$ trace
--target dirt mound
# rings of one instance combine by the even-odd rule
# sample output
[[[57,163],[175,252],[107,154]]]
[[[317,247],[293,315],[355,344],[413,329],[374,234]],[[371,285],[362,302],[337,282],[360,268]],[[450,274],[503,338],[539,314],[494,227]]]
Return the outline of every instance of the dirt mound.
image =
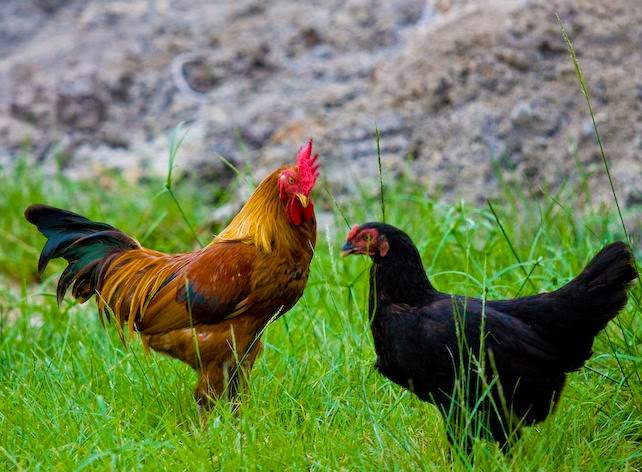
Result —
[[[498,189],[497,172],[535,195],[577,176],[578,162],[604,184],[590,119],[556,23],[555,12],[559,12],[574,41],[588,82],[614,175],[629,205],[642,203],[642,8],[641,2],[584,0],[531,1],[361,0],[320,2],[258,1],[214,2],[179,0],[100,1],[60,0],[5,0],[0,6],[0,155],[11,161],[28,142],[41,166],[62,166],[70,175],[87,176],[115,166],[134,179],[148,172],[165,172],[168,132],[181,120],[192,126],[179,159],[187,171],[200,177],[224,182],[233,176],[215,155],[219,153],[241,167],[249,165],[262,171],[290,158],[306,136],[314,136],[322,152],[326,177],[338,191],[352,187],[352,177],[373,178],[376,174],[375,126],[380,128],[382,150],[388,176],[409,169],[432,190],[440,189],[451,198],[484,199]],[[603,196],[609,187],[600,185]]]

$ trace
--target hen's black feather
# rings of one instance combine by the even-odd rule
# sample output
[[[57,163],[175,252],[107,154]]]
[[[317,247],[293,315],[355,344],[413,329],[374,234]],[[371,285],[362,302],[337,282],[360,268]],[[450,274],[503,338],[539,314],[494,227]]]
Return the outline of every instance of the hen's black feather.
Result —
[[[590,356],[594,337],[626,305],[628,284],[637,277],[632,255],[627,245],[621,242],[611,244],[598,253],[579,276],[557,291],[512,300],[486,301],[442,293],[435,290],[427,278],[417,249],[406,234],[394,227],[378,223],[367,223],[359,228],[373,228],[386,238],[388,246],[386,256],[374,255],[370,281],[370,301],[371,325],[377,357],[376,369],[394,382],[413,391],[420,399],[437,404],[448,422],[454,421],[453,405],[466,405],[468,412],[474,409],[476,418],[483,418],[486,431],[503,446],[510,437],[518,435],[520,425],[542,422],[555,407],[564,385],[566,373],[580,368]],[[457,425],[449,424],[449,438],[457,433]]]

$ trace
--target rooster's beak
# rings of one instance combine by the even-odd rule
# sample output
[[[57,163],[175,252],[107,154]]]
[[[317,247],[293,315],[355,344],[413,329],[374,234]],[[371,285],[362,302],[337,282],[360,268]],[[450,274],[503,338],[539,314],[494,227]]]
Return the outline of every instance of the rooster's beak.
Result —
[[[302,205],[303,208],[307,208],[307,207],[309,203],[309,198],[303,194],[301,193],[297,193],[296,196],[300,201]]]
[[[350,243],[351,242],[346,242],[342,248],[340,255],[344,257],[355,252],[357,248]]]

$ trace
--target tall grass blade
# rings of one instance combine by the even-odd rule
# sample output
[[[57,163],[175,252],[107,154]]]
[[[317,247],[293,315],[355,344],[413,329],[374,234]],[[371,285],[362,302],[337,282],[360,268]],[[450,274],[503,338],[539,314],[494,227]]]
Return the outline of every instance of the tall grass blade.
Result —
[[[215,156],[220,160],[238,176],[238,177],[243,179],[249,187],[253,189],[256,187],[256,183],[251,180],[247,175],[243,173],[230,161],[219,153],[215,153]]]
[[[348,228],[350,228],[350,224],[348,218],[336,199],[327,186],[324,186],[323,188],[335,206],[345,223]]]
[[[582,71],[572,42],[558,13],[555,14],[561,31],[562,36],[574,66],[576,76],[581,90],[587,105],[592,122],[601,157],[609,183],[618,214],[623,231],[627,241],[631,246],[632,242],[625,223],[617,194],[602,141],[596,121],[587,85]],[[626,373],[624,370],[619,357],[607,333],[606,332],[607,339],[612,348],[616,361],[625,380],[627,387],[631,389]],[[628,346],[632,349],[634,345],[630,340],[619,319],[617,317],[615,321],[621,332]],[[639,384],[642,384],[642,378],[635,368],[636,377]],[[642,288],[642,280],[639,276],[637,280],[639,287]],[[639,268],[636,260],[634,258],[633,263],[639,273]],[[637,304],[637,311],[641,307]]]
[[[574,47],[571,40],[566,31],[559,15],[556,12],[556,16],[561,32],[574,66],[576,75],[582,92],[585,99],[592,122],[601,157],[608,179],[620,221],[623,230],[628,243],[631,244],[631,239],[626,227],[612,177],[602,141],[595,118],[590,96],[583,73],[580,67]],[[638,279],[641,287],[642,287],[642,280]]]
[[[377,152],[378,168],[380,191],[380,203],[382,218],[382,222],[386,223],[385,206],[384,185],[383,181],[382,168],[381,154],[380,145],[380,132],[377,126],[376,130],[376,140]]]
[[[525,268],[512,243],[505,230],[503,225],[490,200],[487,200],[487,203],[493,215],[498,226],[512,253],[519,265],[526,279],[533,289],[537,289],[536,288]]]
[[[183,131],[184,132],[179,139],[178,136],[185,124],[185,122],[180,122],[174,129],[170,137],[170,142],[168,168],[167,179],[166,177],[165,188],[174,202],[180,213],[183,220],[191,232],[194,239],[202,249],[204,245],[200,240],[193,226],[188,219],[173,190],[173,184],[172,180],[174,165],[178,150],[187,135],[188,130]]]
[[[168,165],[168,171],[165,186],[168,190],[172,188],[172,182],[173,170],[176,157],[179,148],[182,144],[187,134],[188,130],[185,131],[179,139],[178,136],[179,134],[185,126],[185,122],[179,122],[171,133],[170,138],[169,156]]]

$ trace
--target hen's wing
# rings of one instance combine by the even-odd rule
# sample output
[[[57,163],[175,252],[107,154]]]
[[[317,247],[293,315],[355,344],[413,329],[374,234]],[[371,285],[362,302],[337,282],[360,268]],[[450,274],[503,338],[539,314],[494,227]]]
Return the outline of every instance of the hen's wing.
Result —
[[[527,416],[527,420],[531,422],[543,420],[550,410],[551,402],[557,401],[565,380],[564,362],[558,347],[542,336],[538,330],[521,320],[481,304],[480,300],[455,298],[448,300],[442,300],[423,309],[424,327],[434,330],[437,325],[441,326],[441,341],[450,346],[462,346],[462,340],[457,339],[457,332],[465,332],[465,344],[475,357],[479,358],[482,344],[487,357],[487,372],[491,375],[498,374],[505,398],[510,399],[511,408],[521,417]],[[448,367],[452,373],[452,359]]]

